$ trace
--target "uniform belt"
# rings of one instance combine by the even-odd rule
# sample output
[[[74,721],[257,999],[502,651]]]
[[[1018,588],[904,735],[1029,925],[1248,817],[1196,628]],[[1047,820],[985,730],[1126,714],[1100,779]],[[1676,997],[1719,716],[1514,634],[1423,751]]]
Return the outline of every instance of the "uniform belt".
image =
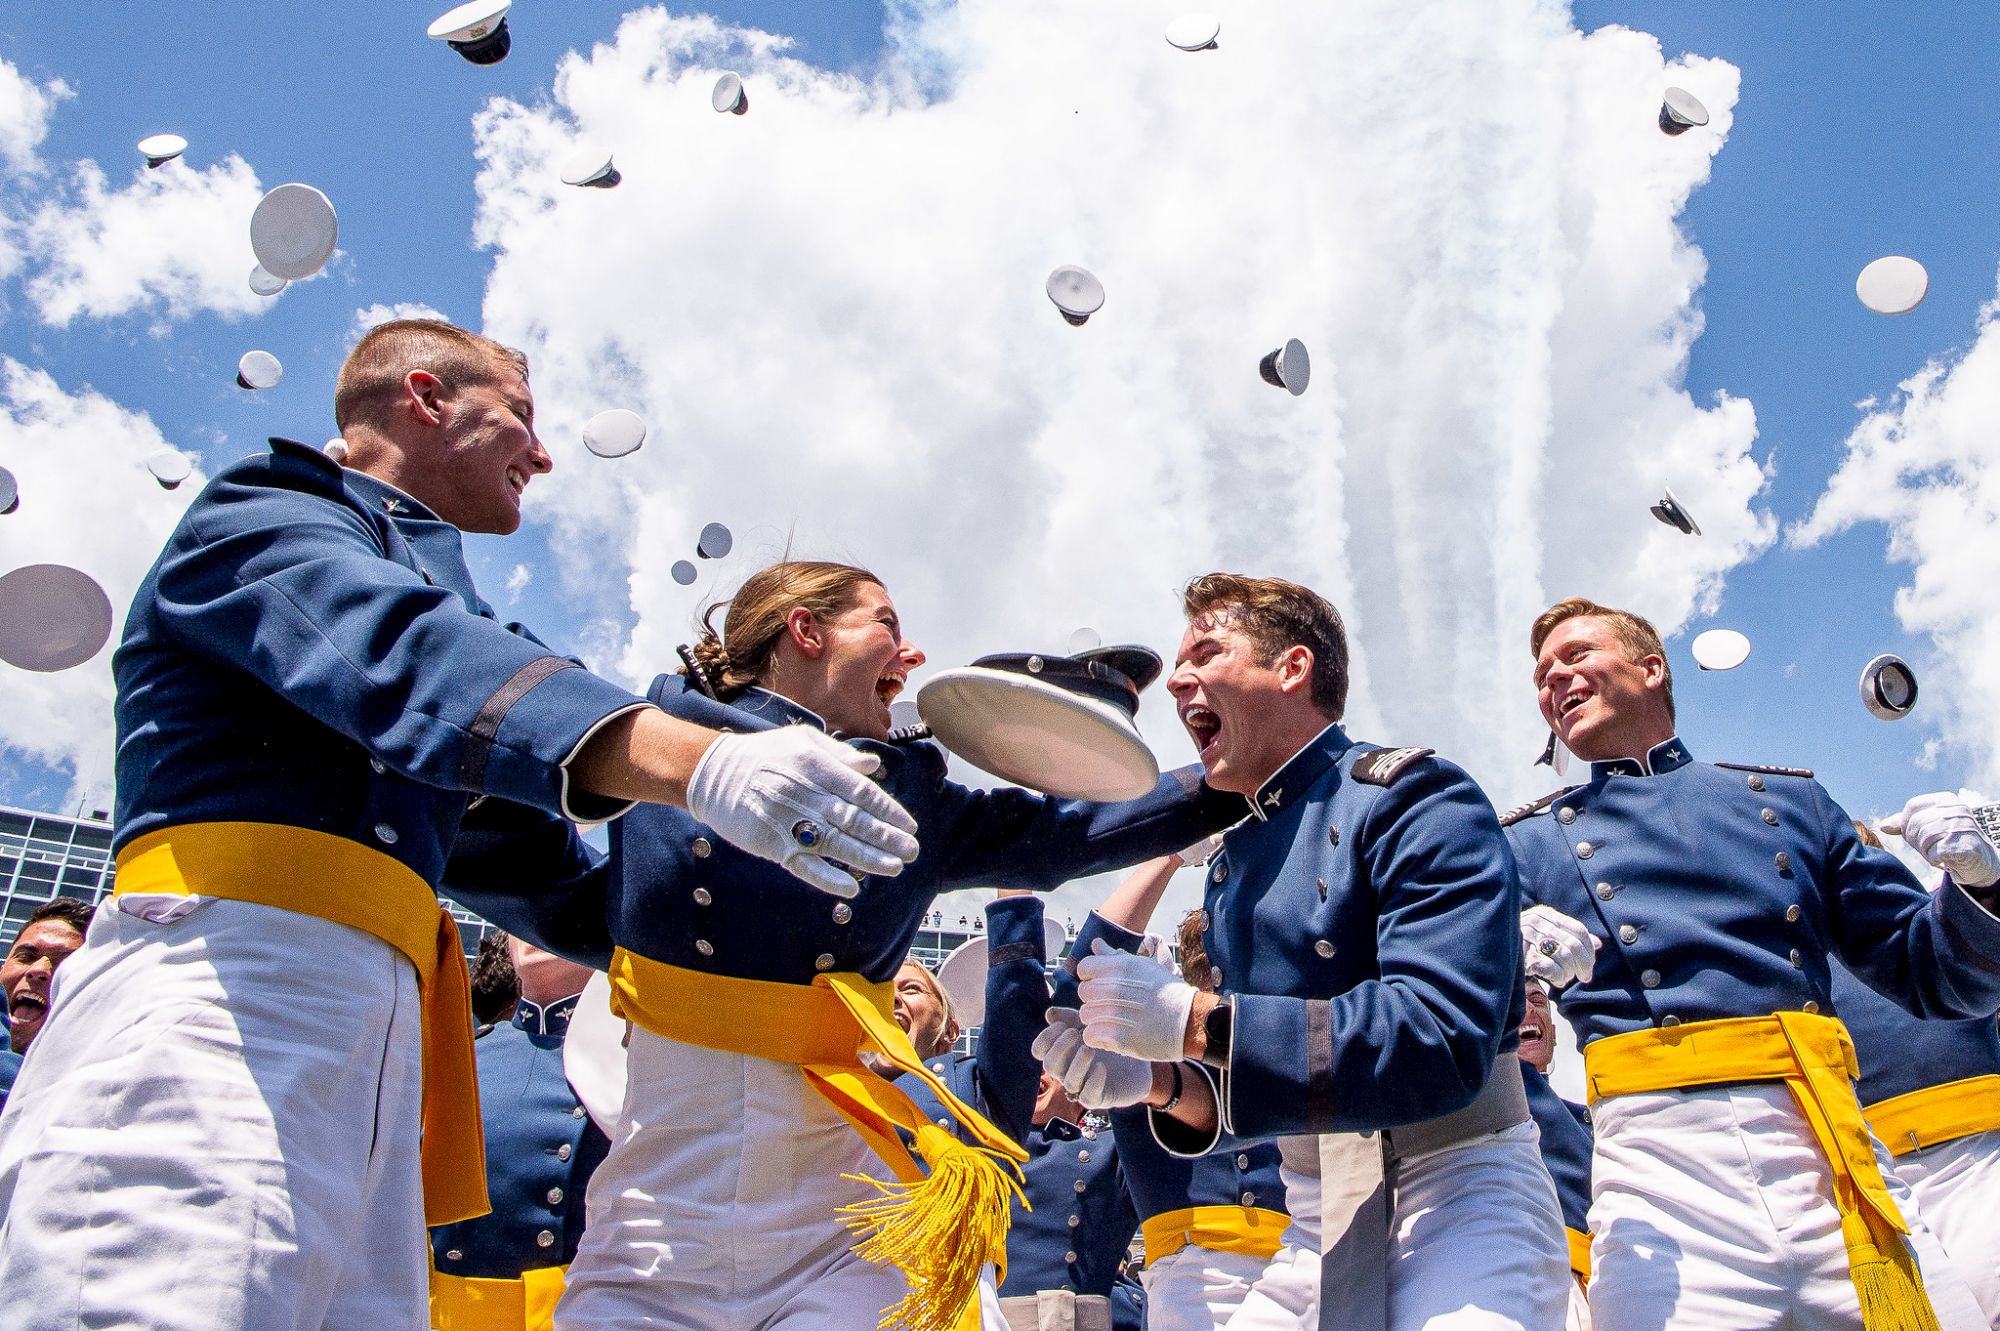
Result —
[[[1865,1108],[1868,1123],[1894,1157],[2000,1127],[2000,1075],[1988,1074],[1923,1088],[1875,1103]]]
[[[563,1291],[566,1268],[558,1266],[528,1270],[516,1279],[470,1278],[432,1271],[430,1279],[430,1327],[435,1331],[552,1331],[555,1307]]]
[[[1027,1203],[1016,1181],[1027,1152],[958,1098],[922,1061],[893,1017],[892,987],[850,972],[822,973],[805,986],[710,974],[660,963],[622,949],[615,950],[610,970],[613,1011],[655,1034],[678,1042],[799,1066],[809,1086],[840,1113],[899,1180],[892,1184],[866,1178],[880,1195],[844,1209],[849,1229],[863,1236],[855,1249],[865,1260],[901,1267],[911,1291],[884,1319],[918,1331],[945,1331],[978,1324],[978,1271],[991,1261],[1004,1273],[1010,1196]],[[905,1092],[861,1065],[860,1052],[876,1052],[899,1070],[923,1081],[977,1144],[970,1146],[930,1120]],[[898,1130],[910,1134],[930,1174],[921,1168]]]
[[[1723,1019],[1643,1030],[1598,1039],[1584,1049],[1590,1102],[1610,1096],[1754,1082],[1782,1082],[1788,1087],[1830,1168],[1836,1204],[1865,1327],[1870,1331],[1937,1331],[1939,1324],[1903,1236],[1910,1231],[1882,1177],[1852,1082],[1858,1071],[1852,1040],[1839,1020],[1800,1012],[1784,1012],[1765,1017]]]
[[[1140,1225],[1148,1265],[1191,1245],[1221,1252],[1241,1253],[1268,1260],[1282,1248],[1282,1236],[1289,1223],[1288,1215],[1264,1208],[1226,1205],[1202,1205],[1170,1211],[1149,1218]]]
[[[1405,1159],[1463,1143],[1528,1122],[1531,1117],[1518,1056],[1510,1050],[1499,1057],[1475,1100],[1459,1110],[1425,1121],[1388,1130],[1391,1157]]]
[[[1587,1283],[1590,1277],[1591,1263],[1591,1236],[1587,1232],[1566,1228],[1565,1233],[1568,1245],[1571,1269],[1575,1275]]]
[[[469,980],[456,923],[421,876],[394,858],[341,836],[287,825],[241,822],[179,824],[135,838],[118,852],[115,894],[202,895],[256,904],[320,918],[368,933],[402,953],[417,971],[420,989],[423,1069],[421,1159],[426,1224],[434,1227],[488,1213],[483,1132],[474,1059]]]
[[[1112,1331],[1111,1305],[1108,1296],[1080,1294],[1065,1291],[1042,1291],[1034,1295],[1008,1296],[999,1300],[1001,1313],[1009,1331]]]

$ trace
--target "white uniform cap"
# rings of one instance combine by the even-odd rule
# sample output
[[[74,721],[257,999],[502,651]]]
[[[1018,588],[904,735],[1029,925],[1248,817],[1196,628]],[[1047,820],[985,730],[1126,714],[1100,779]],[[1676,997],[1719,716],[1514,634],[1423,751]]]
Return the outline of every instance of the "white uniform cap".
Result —
[[[987,973],[990,966],[989,939],[983,935],[969,940],[953,950],[938,967],[935,977],[949,998],[952,1017],[963,1031],[982,1024],[985,1016],[985,996]],[[1062,926],[1044,916],[1044,961],[1053,961],[1059,957],[1067,938]]]
[[[733,548],[733,537],[728,527],[718,522],[710,522],[702,528],[698,538],[697,555],[704,559],[719,559],[727,556]]]
[[[1928,287],[1928,274],[1920,263],[1908,257],[1892,255],[1879,258],[1868,264],[1857,277],[1856,292],[1862,304],[1875,313],[1891,316],[1905,314],[1916,308],[1924,300]]]
[[[1661,522],[1673,527],[1685,534],[1698,536],[1702,534],[1699,527],[1686,507],[1669,488],[1663,488],[1663,498],[1651,507],[1651,511]]]
[[[1294,338],[1262,358],[1259,369],[1261,377],[1269,384],[1284,388],[1294,396],[1302,394],[1308,385],[1310,377],[1310,365],[1307,350],[1302,342]]]
[[[747,94],[740,76],[733,72],[725,72],[719,77],[712,90],[711,103],[714,110],[719,113],[746,114],[749,105]]]
[[[676,560],[671,567],[671,576],[676,583],[683,586],[693,585],[697,581],[698,571],[696,567],[692,562],[685,560]]]
[[[1690,647],[1697,665],[1704,671],[1727,671],[1740,666],[1750,654],[1751,646],[1749,639],[1742,633],[1729,629],[1710,629],[1696,636]]]
[[[333,254],[338,238],[337,214],[325,193],[302,183],[286,183],[268,192],[258,205],[251,219],[251,245],[259,264],[271,275],[291,282],[308,278],[320,271]]]
[[[1882,720],[1898,720],[1910,714],[1918,698],[1918,686],[1913,672],[1906,662],[1892,654],[1881,654],[1868,661],[1860,677],[1860,690],[1863,704],[1871,714]]]
[[[567,158],[560,174],[563,184],[582,187],[611,188],[621,183],[622,177],[614,165],[612,152],[598,146],[586,146],[578,149]]]
[[[1073,655],[1094,649],[1102,645],[1101,635],[1094,628],[1080,627],[1071,634],[1068,643],[1068,652]]]
[[[592,973],[574,1008],[563,1040],[563,1065],[568,1082],[593,1122],[603,1131],[615,1136],[626,1093],[628,1023],[612,1012],[609,976],[602,972]]]
[[[323,450],[328,457],[338,464],[344,465],[348,456],[349,449],[344,439],[337,437],[327,442]]]
[[[1084,268],[1065,264],[1051,272],[1045,284],[1046,293],[1069,323],[1080,326],[1105,303],[1105,290],[1100,280]]]
[[[180,156],[188,146],[187,140],[182,136],[170,133],[163,133],[149,136],[140,140],[136,146],[141,155],[145,157],[149,169],[156,168]]]
[[[10,514],[18,510],[20,501],[18,483],[13,474],[4,467],[0,467],[0,515]]]
[[[469,0],[438,17],[427,28],[427,37],[445,41],[469,61],[479,65],[494,64],[505,58],[511,46],[511,37],[505,21],[513,0]]]
[[[261,265],[257,265],[249,272],[248,283],[250,289],[259,296],[271,296],[280,293],[288,284],[286,280],[275,276],[264,269]]]
[[[177,489],[192,473],[192,464],[185,454],[175,448],[162,448],[151,453],[146,460],[148,469],[161,486],[168,490]]]
[[[1658,119],[1659,127],[1670,136],[1682,134],[1689,128],[1706,125],[1709,121],[1709,114],[1703,103],[1692,94],[1683,89],[1669,86],[1664,92]]]
[[[1191,12],[1177,17],[1166,25],[1165,36],[1170,45],[1184,51],[1200,51],[1216,48],[1219,31],[1219,20],[1214,14],[1206,12]]]
[[[244,354],[239,360],[237,382],[239,386],[248,390],[265,390],[275,387],[282,379],[283,367],[277,358],[267,351],[252,350]]]
[[[72,668],[93,658],[107,642],[112,623],[112,607],[103,589],[85,573],[62,565],[41,564],[22,567],[0,576],[0,660],[29,671],[52,672]]]
[[[600,457],[615,458],[626,456],[640,448],[646,437],[646,424],[638,414],[627,409],[615,408],[598,413],[583,426],[582,439],[587,449]]]

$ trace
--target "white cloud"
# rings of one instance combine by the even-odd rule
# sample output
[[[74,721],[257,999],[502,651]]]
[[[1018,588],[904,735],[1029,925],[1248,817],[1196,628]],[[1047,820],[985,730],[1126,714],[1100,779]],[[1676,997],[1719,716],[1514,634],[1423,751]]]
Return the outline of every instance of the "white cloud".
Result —
[[[350,328],[350,341],[356,341],[371,329],[388,322],[411,319],[448,320],[448,316],[428,305],[417,302],[399,302],[395,303],[376,303],[357,309]]]
[[[1808,547],[1863,522],[1880,522],[1888,528],[1888,557],[1911,568],[1910,581],[1896,593],[1895,612],[1904,629],[1928,635],[1936,651],[1924,666],[1921,718],[1938,732],[1921,757],[1934,768],[1940,749],[1962,756],[1972,785],[2000,785],[2000,675],[1991,667],[2000,649],[2000,613],[1995,612],[1993,588],[2000,583],[2000,453],[1994,449],[1994,421],[2000,418],[2000,298],[1982,308],[1972,346],[1927,364],[1900,385],[1898,393],[1863,417],[1846,440],[1846,454],[1808,520],[1791,530],[1788,540]]]
[[[518,603],[521,595],[532,582],[533,571],[526,563],[517,563],[510,572],[505,582],[505,587],[510,605]]]
[[[83,666],[59,673],[30,673],[0,662],[0,746],[69,771],[75,780],[70,799],[106,808],[113,764],[111,659],[131,598],[185,507],[206,481],[199,469],[176,492],[163,491],[145,467],[145,458],[167,444],[149,417],[126,409],[88,388],[68,393],[46,373],[0,357],[0,457],[20,483],[20,508],[0,521],[0,572],[33,563],[65,563],[89,573],[107,592],[115,613],[110,645]]]
[[[47,134],[48,123],[57,105],[73,95],[73,90],[59,78],[39,85],[9,62],[0,58],[0,163],[12,174],[34,174],[42,168],[36,151]]]

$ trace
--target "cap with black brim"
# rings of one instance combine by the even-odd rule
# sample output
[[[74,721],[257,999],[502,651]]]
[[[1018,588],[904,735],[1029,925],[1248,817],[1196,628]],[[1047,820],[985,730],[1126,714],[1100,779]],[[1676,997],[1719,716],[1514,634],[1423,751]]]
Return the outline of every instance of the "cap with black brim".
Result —
[[[1083,326],[1105,303],[1105,289],[1097,277],[1083,268],[1073,265],[1065,265],[1053,270],[1045,284],[1045,291],[1067,322],[1075,326]]]
[[[1919,690],[1913,670],[1900,658],[1892,654],[1881,654],[1870,660],[1861,674],[1859,683],[1862,701],[1869,712],[1879,719],[1890,721],[1899,720],[1909,715],[1916,703]]]
[[[1750,640],[1739,631],[1728,629],[1712,629],[1699,634],[1691,645],[1692,656],[1702,671],[1728,671],[1740,666],[1749,656],[1751,648]]]
[[[338,242],[338,219],[328,196],[310,185],[294,182],[281,185],[267,193],[253,212],[250,229],[252,249],[260,266],[270,275],[290,282],[310,278],[321,270],[332,256]]]
[[[20,506],[19,484],[13,474],[4,467],[0,467],[0,516],[14,513]]]
[[[192,473],[192,465],[185,453],[173,448],[162,448],[151,453],[147,459],[147,468],[161,487],[170,491],[179,487]]]
[[[170,133],[163,133],[149,136],[139,141],[135,147],[145,159],[148,169],[155,169],[181,156],[188,148],[188,141],[182,136]]]
[[[1294,337],[1262,358],[1259,367],[1260,375],[1266,383],[1285,389],[1294,396],[1302,394],[1308,385],[1310,377],[1310,364],[1307,350],[1301,341]]]
[[[1651,512],[1661,522],[1675,528],[1684,534],[1698,536],[1702,534],[1700,528],[1684,505],[1668,487],[1663,490],[1663,498],[1651,507]]]
[[[599,413],[587,421],[582,431],[582,439],[587,449],[596,456],[612,459],[626,456],[638,450],[645,441],[647,429],[644,419],[629,409],[613,408]]]
[[[1659,128],[1670,136],[1677,136],[1692,128],[1709,124],[1709,114],[1704,104],[1692,94],[1681,88],[1669,86],[1664,92],[1658,118]]]
[[[718,522],[710,522],[703,527],[698,537],[697,556],[703,559],[718,559],[726,557],[733,548],[733,537],[728,527]]]
[[[255,391],[273,388],[282,380],[283,366],[273,354],[260,350],[252,350],[244,354],[239,361],[236,378],[238,386],[247,390]]]
[[[615,167],[612,154],[603,148],[586,147],[578,150],[567,159],[559,176],[564,184],[578,187],[607,189],[616,187],[622,180],[622,175]]]
[[[1212,50],[1218,48],[1219,20],[1214,14],[1206,12],[1190,12],[1174,19],[1167,24],[1164,35],[1169,44],[1185,52]]]
[[[104,591],[88,574],[63,565],[41,564],[22,567],[0,576],[0,661],[34,672],[53,673],[86,663],[106,645],[112,624],[112,606]]]
[[[711,103],[716,113],[743,115],[747,113],[749,102],[746,89],[740,76],[733,72],[724,72],[712,88]]]
[[[511,36],[505,19],[513,0],[471,0],[446,12],[427,26],[427,37],[442,40],[474,65],[493,65],[504,59],[511,48]]]

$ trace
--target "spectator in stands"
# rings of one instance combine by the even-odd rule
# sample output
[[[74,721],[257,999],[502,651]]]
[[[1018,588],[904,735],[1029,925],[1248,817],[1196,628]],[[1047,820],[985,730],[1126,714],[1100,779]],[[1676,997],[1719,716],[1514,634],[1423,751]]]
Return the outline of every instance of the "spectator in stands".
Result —
[[[7,1001],[9,1046],[14,1054],[24,1055],[43,1024],[48,1007],[50,986],[56,968],[81,945],[93,914],[93,907],[75,898],[57,897],[36,908],[10,945],[4,963],[0,963],[0,989]]]
[[[503,931],[493,930],[481,939],[478,952],[470,970],[471,1000],[475,1022],[480,1027],[492,1026],[510,1018],[521,995],[520,983],[508,953],[509,936]]]

